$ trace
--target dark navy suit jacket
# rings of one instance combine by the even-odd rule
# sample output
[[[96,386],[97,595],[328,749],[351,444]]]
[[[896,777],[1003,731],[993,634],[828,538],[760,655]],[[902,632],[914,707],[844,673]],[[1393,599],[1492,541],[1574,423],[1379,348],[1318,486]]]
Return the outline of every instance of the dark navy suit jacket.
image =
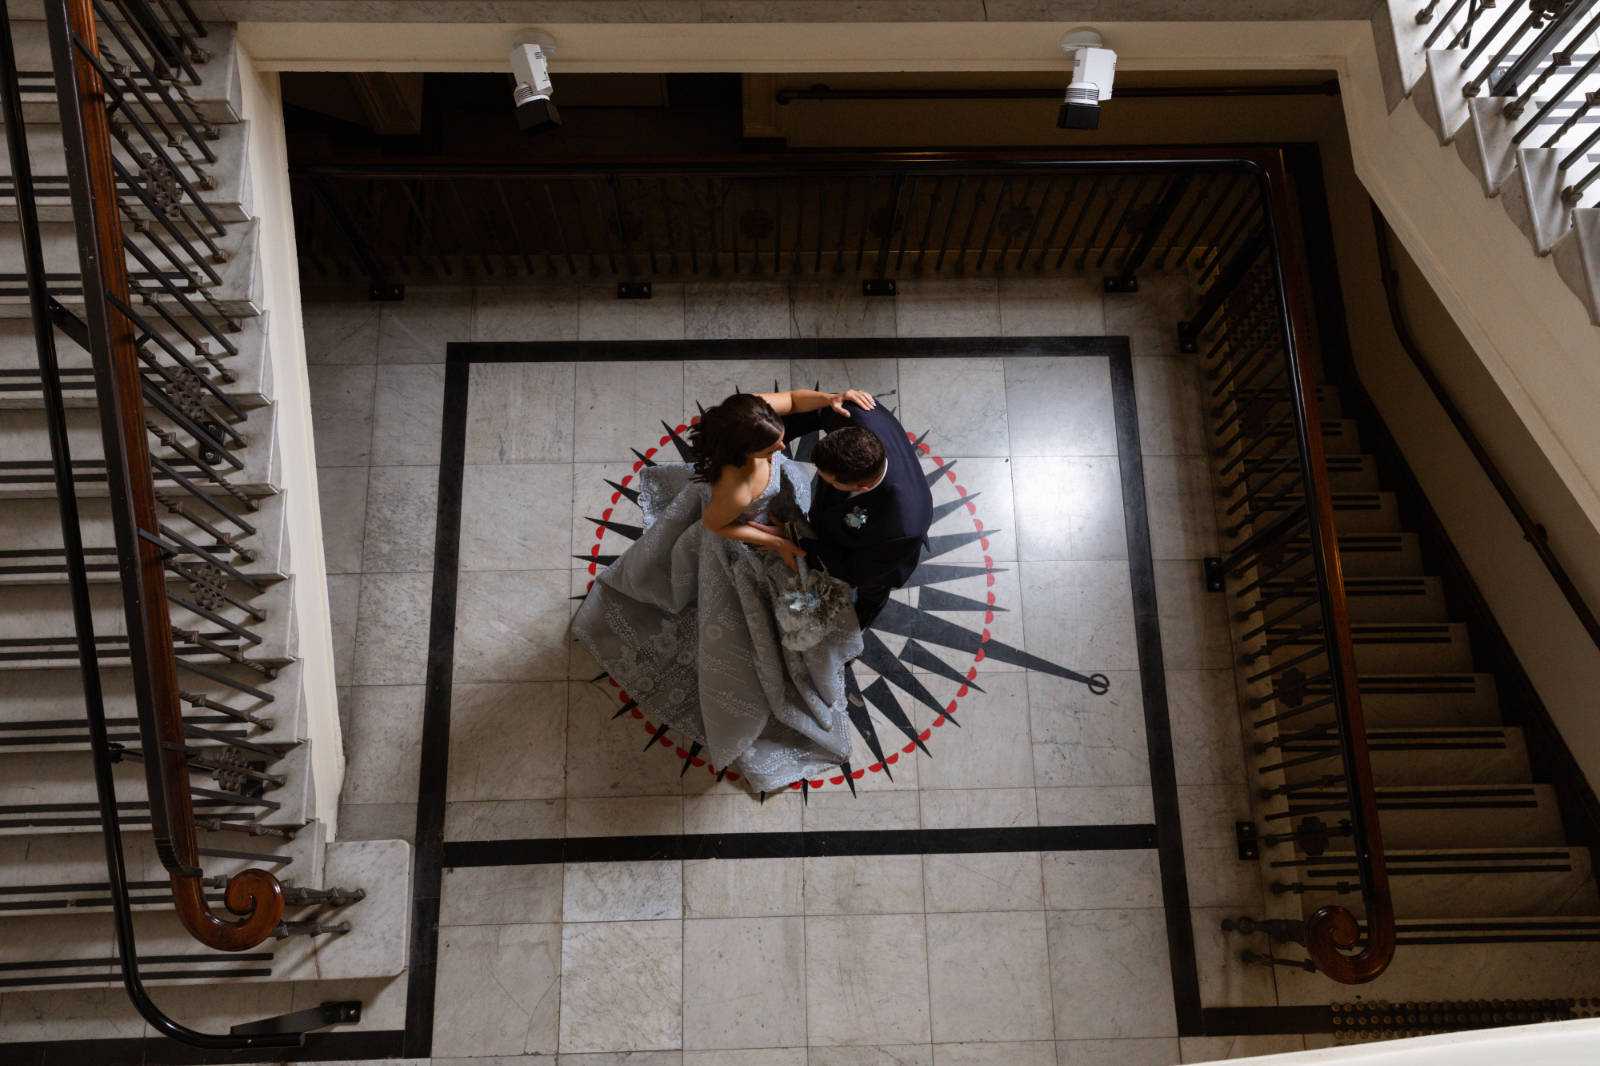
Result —
[[[882,405],[869,411],[850,404],[851,418],[845,419],[830,408],[786,418],[787,437],[801,436],[815,428],[831,430],[851,425],[866,428],[882,441],[888,468],[880,485],[854,497],[816,479],[809,519],[818,539],[803,546],[826,566],[828,572],[859,588],[898,587],[906,582],[918,565],[932,518],[932,496],[917,453],[900,422]],[[864,519],[858,523],[850,519],[853,513]]]

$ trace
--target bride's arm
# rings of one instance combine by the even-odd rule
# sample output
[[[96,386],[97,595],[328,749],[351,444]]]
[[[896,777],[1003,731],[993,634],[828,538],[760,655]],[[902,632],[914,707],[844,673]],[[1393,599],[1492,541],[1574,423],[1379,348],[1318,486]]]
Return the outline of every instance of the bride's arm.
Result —
[[[830,393],[809,389],[798,389],[784,392],[756,394],[771,406],[781,416],[811,412],[826,407],[831,407],[841,415],[849,418],[849,413],[843,406],[847,400],[869,411],[877,405],[870,393],[860,390],[852,389],[839,393]]]
[[[760,525],[741,521],[740,516],[749,501],[741,498],[729,479],[725,477],[717,482],[702,514],[702,524],[710,531],[725,538],[748,544],[754,547],[779,552],[793,569],[792,557],[802,551],[794,543]]]

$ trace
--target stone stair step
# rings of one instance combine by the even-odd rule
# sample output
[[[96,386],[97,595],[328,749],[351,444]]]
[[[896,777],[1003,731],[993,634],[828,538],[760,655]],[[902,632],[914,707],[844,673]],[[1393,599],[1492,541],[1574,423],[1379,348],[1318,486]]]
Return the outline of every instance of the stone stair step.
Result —
[[[210,163],[191,143],[184,141],[189,155],[180,174],[212,212],[223,223],[243,222],[249,217],[244,205],[248,187],[246,175],[247,123],[235,122],[216,126],[217,138],[205,141],[216,160]],[[72,217],[65,152],[60,125],[54,123],[28,124],[26,132],[38,213],[42,222],[68,222]],[[0,158],[0,221],[15,222],[18,217],[15,185],[8,152]],[[116,138],[112,138],[113,153],[131,173],[139,174],[140,166]],[[127,203],[137,217],[151,217],[132,190],[119,180]],[[184,194],[183,211],[196,220],[205,217]],[[142,150],[148,150],[141,136],[130,129],[129,140]],[[163,149],[174,162],[184,159],[176,150],[163,144]]]
[[[1425,728],[1368,728],[1366,735],[1375,779],[1379,785],[1398,785],[1443,780],[1458,783],[1520,783],[1532,779],[1525,742],[1521,729],[1498,726],[1462,726]],[[1300,762],[1283,770],[1289,781],[1308,781],[1329,772],[1329,766],[1337,766],[1338,748],[1331,740],[1318,738],[1285,741],[1280,759],[1285,762],[1324,756],[1320,760]],[[1277,764],[1276,757],[1264,761]]]
[[[1465,918],[1584,915],[1600,912],[1600,895],[1593,876],[1590,856],[1586,848],[1543,848],[1446,849],[1425,851],[1387,849],[1385,858],[1398,917],[1421,914],[1444,918]],[[1289,868],[1276,864],[1280,885],[1303,885],[1302,906],[1307,916],[1327,902],[1359,902],[1358,864],[1352,852],[1331,852],[1319,857],[1300,857]]]
[[[208,53],[209,59],[194,66],[200,85],[184,84],[185,92],[204,119],[213,123],[236,123],[242,118],[240,76],[234,45],[237,32],[232,24],[206,23],[206,36],[196,42]],[[53,67],[47,27],[44,21],[18,21],[13,25],[17,68],[23,74],[47,74]],[[24,88],[35,86],[47,87],[47,92],[24,92],[22,103],[25,121],[31,124],[56,122],[58,114],[57,103],[50,78],[24,78]],[[162,106],[162,112],[170,117],[172,109]]]
[[[234,350],[231,354],[194,319],[176,315],[179,328],[173,328],[154,314],[159,333],[172,342],[180,354],[217,385],[223,394],[248,409],[263,405],[271,395],[270,363],[267,357],[266,339],[269,316],[263,314],[235,319],[236,329],[225,334]],[[33,408],[39,407],[38,365],[31,323],[27,318],[0,317],[0,386],[0,409],[12,407]],[[94,407],[94,396],[86,371],[92,369],[89,353],[57,332],[57,357],[61,368],[74,372],[65,379],[72,387],[63,392],[66,406]],[[187,337],[204,345],[235,378],[229,383],[197,353]],[[174,359],[154,342],[148,348],[162,364],[174,365]]]
[[[221,281],[220,285],[204,278],[205,289],[226,315],[245,317],[260,313],[262,281],[257,257],[258,229],[254,219],[229,226],[224,234],[211,239],[227,261],[209,264]],[[46,270],[72,280],[56,282],[56,296],[64,306],[75,310],[82,307],[82,296],[74,292],[80,272],[75,228],[71,222],[43,222],[39,228]],[[130,284],[138,299],[156,298],[175,314],[185,310],[180,302],[155,289],[158,283],[152,269],[168,274],[179,271],[148,235],[127,231],[135,245],[145,250],[151,267],[130,255],[128,265]],[[30,313],[20,241],[0,241],[0,317],[28,319]],[[160,241],[180,259],[186,272],[198,278],[199,270],[167,230],[156,228]],[[193,283],[186,288],[181,278],[173,279],[186,293],[190,304],[210,314],[209,301],[201,296]],[[197,254],[208,255],[206,244],[191,236],[190,241]],[[153,310],[148,317],[160,317]]]
[[[1358,683],[1364,716],[1369,727],[1388,727],[1498,725],[1501,721],[1497,689],[1493,675],[1468,672],[1429,673],[1393,673],[1363,672]],[[1327,685],[1313,682],[1307,685],[1308,696],[1316,698],[1327,695]]]
[[[1346,576],[1344,584],[1351,620],[1358,622],[1443,622],[1448,620],[1449,614],[1440,578],[1419,576]],[[1295,603],[1316,596],[1315,581],[1308,576],[1300,579],[1269,581],[1264,586],[1264,593],[1279,598],[1268,608],[1275,613],[1283,612]],[[1314,618],[1318,607],[1314,603],[1292,617],[1301,624]]]
[[[1565,917],[1406,919],[1397,923],[1397,949],[1389,968],[1375,980],[1361,986],[1361,998],[1391,1002],[1582,998],[1600,995],[1600,916]],[[1333,992],[1326,976],[1281,967],[1276,970],[1278,1001],[1285,1005],[1326,1004]]]
[[[1326,465],[1330,487],[1334,492],[1375,492],[1381,489],[1374,459],[1370,455],[1353,453],[1328,454]],[[1297,464],[1286,464],[1287,456],[1278,456],[1247,460],[1240,465],[1247,474],[1249,487],[1259,495],[1280,489],[1298,470]]]
[[[1566,843],[1560,811],[1552,787],[1544,784],[1492,785],[1453,785],[1383,786],[1377,790],[1380,823],[1386,848],[1406,849],[1510,847],[1537,845],[1558,846]],[[1297,789],[1288,806],[1295,822],[1312,814],[1331,824],[1346,807],[1346,794],[1341,787]]]
[[[1342,568],[1347,577],[1401,576],[1419,574],[1424,571],[1418,536],[1413,533],[1341,533],[1338,540]],[[1288,553],[1295,554],[1309,549],[1309,540],[1303,536],[1288,540]]]
[[[1585,302],[1592,323],[1600,326],[1600,208],[1578,208],[1572,212],[1572,228],[1555,242],[1551,254],[1560,275],[1569,288]]]
[[[1420,673],[1469,672],[1472,668],[1472,652],[1467,626],[1454,623],[1354,622],[1351,626],[1351,637],[1358,669],[1364,674],[1411,672]],[[1322,645],[1322,636],[1303,625],[1275,625],[1268,628],[1266,635],[1273,648],[1270,656],[1274,661],[1286,662]]]
[[[1345,534],[1399,533],[1402,525],[1395,494],[1391,492],[1364,492],[1333,492],[1332,497],[1336,530],[1342,538]],[[1286,511],[1304,511],[1303,496],[1297,493],[1255,501],[1254,510],[1257,522],[1270,522]]]

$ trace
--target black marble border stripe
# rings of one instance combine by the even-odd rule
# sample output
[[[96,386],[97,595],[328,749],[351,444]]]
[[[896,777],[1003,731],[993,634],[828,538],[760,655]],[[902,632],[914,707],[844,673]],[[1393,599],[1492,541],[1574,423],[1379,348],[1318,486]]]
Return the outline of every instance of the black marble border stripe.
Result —
[[[834,338],[703,341],[654,341],[470,342],[449,344],[452,359],[461,358],[473,363],[512,362],[583,362],[703,359],[710,360],[783,360],[817,358],[867,358],[1082,357],[1112,358],[1127,351],[1127,339],[1117,336],[1065,336],[1061,337],[954,337],[852,339]]]
[[[1134,626],[1143,698],[1147,748],[1174,1001],[1179,1035],[1191,1036],[1204,1034],[1199,976],[1184,854],[1155,580],[1132,362],[1126,338],[1118,338],[1122,350],[1109,361],[1134,615]],[[1198,565],[1193,579],[1201,579]]]
[[[986,828],[659,835],[651,836],[558,838],[447,842],[444,846],[445,868],[544,864],[574,862],[666,861],[712,859],[789,858],[840,856],[1099,850],[1146,850],[1156,847],[1157,828],[1148,824]]]
[[[413,865],[413,900],[403,1056],[410,1058],[431,1058],[438,948],[439,913],[442,888],[454,652],[470,370],[470,362],[461,345],[450,344],[447,353],[427,670],[426,674]]]

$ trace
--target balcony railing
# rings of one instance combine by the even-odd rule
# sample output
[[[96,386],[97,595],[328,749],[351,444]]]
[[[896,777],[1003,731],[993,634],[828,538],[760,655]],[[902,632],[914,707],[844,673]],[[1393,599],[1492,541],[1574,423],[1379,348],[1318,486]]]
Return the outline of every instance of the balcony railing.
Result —
[[[359,894],[289,891],[255,861],[280,868],[290,857],[216,844],[215,836],[284,840],[295,828],[269,823],[284,776],[276,766],[292,746],[251,739],[272,726],[273,693],[265,686],[288,661],[264,654],[267,579],[246,571],[257,557],[257,495],[246,482],[249,410],[230,392],[240,324],[219,298],[228,231],[200,196],[217,133],[191,99],[205,31],[182,0],[44,0],[53,71],[43,74],[17,70],[12,18],[0,17],[0,86],[25,272],[0,277],[0,295],[29,298],[38,372],[12,371],[0,383],[7,393],[35,396],[45,424],[37,458],[9,458],[0,464],[4,484],[54,494],[60,517],[60,544],[8,549],[0,555],[3,576],[63,576],[70,592],[73,632],[0,640],[0,656],[16,665],[79,667],[86,715],[9,724],[5,741],[48,751],[90,749],[97,802],[0,807],[6,828],[50,832],[98,825],[106,847],[106,884],[13,886],[58,907],[63,888],[110,909],[123,984],[136,1007],[159,1033],[205,1048],[286,1047],[302,1043],[303,1033],[254,1022],[226,1036],[196,1032],[172,1020],[151,1000],[144,979],[217,973],[259,974],[247,965],[212,971],[168,966],[210,957],[139,956],[131,909],[166,903],[198,943],[222,952],[248,953],[269,939],[331,930],[324,922],[285,922],[285,906],[349,902]],[[53,91],[66,163],[65,179],[34,178],[23,98]],[[46,270],[46,239],[60,236],[40,221],[40,199],[69,199],[80,269],[67,274]],[[167,882],[130,881],[123,849],[123,830],[149,831]],[[131,678],[132,713],[108,717],[104,670],[124,667]],[[118,577],[122,623],[96,615],[91,574]],[[119,800],[117,765],[128,761],[142,766],[143,797]],[[93,399],[96,433],[78,434],[70,394]],[[88,365],[63,366],[57,336],[87,354]],[[109,520],[85,517],[85,494],[103,496]],[[60,968],[113,961],[51,958],[39,965]],[[77,980],[40,974],[24,983]],[[271,959],[260,952],[217,961]],[[162,972],[141,974],[141,962],[157,964]]]

